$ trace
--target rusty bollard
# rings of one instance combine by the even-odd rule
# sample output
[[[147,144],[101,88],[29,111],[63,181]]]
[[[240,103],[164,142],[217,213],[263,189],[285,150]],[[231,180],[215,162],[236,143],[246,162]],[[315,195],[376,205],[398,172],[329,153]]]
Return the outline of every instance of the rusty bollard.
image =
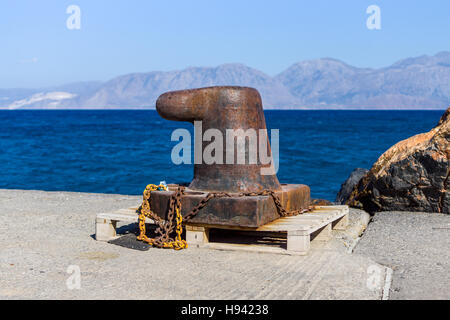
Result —
[[[212,199],[208,203],[189,223],[256,228],[280,217],[271,196],[237,196],[238,193],[260,192],[264,190],[274,190],[287,210],[298,210],[307,208],[310,203],[310,190],[308,186],[300,184],[280,184],[275,172],[263,173],[262,169],[270,169],[270,164],[262,163],[260,157],[250,160],[254,150],[250,146],[250,138],[245,140],[247,130],[252,128],[256,132],[267,132],[261,97],[256,89],[246,87],[228,86],[219,86],[163,93],[157,100],[156,109],[163,118],[176,121],[186,121],[196,124],[196,135],[201,137],[210,129],[218,130],[224,138],[231,138],[224,143],[222,163],[207,164],[201,161],[201,151],[211,142],[195,139],[195,146],[197,158],[194,167],[194,178],[186,189],[182,199],[182,215],[188,214],[209,192],[226,192],[232,196]],[[152,211],[164,218],[168,208],[170,197],[178,185],[169,185],[169,191],[152,191],[151,202]],[[256,148],[263,146],[262,150],[257,150],[257,156],[262,152],[272,159],[270,145],[266,136],[257,135]],[[241,162],[237,159],[238,151],[245,156],[245,163]],[[237,142],[239,137],[248,142],[240,145]],[[226,136],[231,132],[235,136]],[[230,154],[230,148],[236,152]]]

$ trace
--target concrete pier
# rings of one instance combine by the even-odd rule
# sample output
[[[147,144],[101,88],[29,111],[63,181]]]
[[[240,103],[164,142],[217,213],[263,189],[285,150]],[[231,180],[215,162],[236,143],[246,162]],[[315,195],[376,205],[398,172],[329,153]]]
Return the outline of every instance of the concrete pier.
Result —
[[[366,213],[352,209],[350,213],[350,226],[347,231],[333,231],[333,239],[326,243],[316,243],[307,256],[283,256],[242,252],[227,252],[203,249],[189,249],[177,252],[170,250],[153,249],[141,252],[94,240],[96,214],[139,205],[141,200],[140,196],[11,190],[0,190],[0,299],[242,299],[381,299],[389,293],[390,281],[388,268],[376,262],[377,257],[361,249],[349,254],[368,220]],[[118,226],[118,232],[134,231],[134,226]],[[75,284],[77,270],[79,270],[79,289]],[[394,282],[401,286],[396,277],[394,272]],[[440,245],[436,244],[436,248],[447,249]]]

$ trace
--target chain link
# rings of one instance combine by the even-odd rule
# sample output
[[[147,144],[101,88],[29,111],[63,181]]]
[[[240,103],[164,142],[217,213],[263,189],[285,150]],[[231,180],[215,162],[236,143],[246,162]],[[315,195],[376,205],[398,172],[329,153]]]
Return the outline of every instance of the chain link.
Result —
[[[139,214],[139,223],[140,235],[136,238],[153,246],[161,248],[169,248],[179,250],[187,248],[188,246],[187,242],[181,238],[182,230],[182,224],[183,220],[188,221],[197,215],[200,210],[205,207],[208,202],[213,198],[234,197],[267,196],[271,196],[279,214],[282,217],[299,215],[309,211],[311,208],[300,210],[287,211],[283,206],[280,199],[275,191],[267,189],[260,192],[255,192],[232,194],[221,192],[214,192],[208,193],[206,197],[201,200],[198,205],[193,208],[184,218],[181,214],[181,198],[185,191],[185,187],[178,187],[176,191],[172,194],[170,199],[167,220],[162,219],[151,211],[150,204],[151,191],[161,190],[168,191],[166,185],[159,185],[149,184],[143,192],[143,202],[138,210]],[[158,226],[155,232],[157,237],[149,239],[146,235],[145,221],[147,217],[155,221]],[[169,237],[175,229],[175,238]],[[175,219],[176,227],[173,223]]]
[[[171,196],[168,217],[167,221],[160,218],[151,211],[150,204],[151,191],[162,190],[160,189],[167,191],[167,187],[160,185],[159,186],[151,184],[147,186],[143,193],[143,202],[139,210],[139,223],[140,235],[136,238],[153,246],[161,248],[171,248],[176,250],[180,250],[188,247],[187,242],[181,238],[182,232],[182,226],[183,218],[181,214],[181,191],[179,188],[176,193]],[[146,235],[145,221],[147,217],[155,221],[159,225],[155,232],[160,235],[155,238],[148,238]],[[174,210],[176,214],[176,235],[175,239],[169,238],[174,229],[173,223]]]

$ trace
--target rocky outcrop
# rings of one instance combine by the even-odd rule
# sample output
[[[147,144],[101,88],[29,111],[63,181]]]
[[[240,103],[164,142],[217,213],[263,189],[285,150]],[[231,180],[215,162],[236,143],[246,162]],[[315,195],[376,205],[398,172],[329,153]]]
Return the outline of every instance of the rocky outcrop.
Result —
[[[346,204],[356,207],[361,207],[370,212],[387,211],[412,211],[433,212],[450,214],[450,114],[450,107],[444,114],[436,127],[429,132],[417,135],[398,143],[385,152],[377,161],[368,173],[364,176],[353,190]]]
[[[334,204],[330,201],[325,199],[311,199],[311,205],[314,206],[329,206]]]
[[[348,179],[341,185],[341,189],[338,193],[335,202],[341,204],[345,204],[349,198],[354,188],[359,182],[369,171],[369,170],[362,168],[356,168],[356,169],[352,171]]]

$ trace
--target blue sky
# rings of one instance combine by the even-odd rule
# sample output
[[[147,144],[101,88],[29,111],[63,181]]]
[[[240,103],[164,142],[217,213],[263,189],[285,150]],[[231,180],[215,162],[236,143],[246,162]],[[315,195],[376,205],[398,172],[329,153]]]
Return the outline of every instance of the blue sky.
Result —
[[[300,60],[333,57],[359,67],[384,67],[402,58],[426,54],[431,55],[441,51],[450,51],[450,0],[411,1],[397,0],[340,0],[316,0],[312,1],[292,0],[263,1],[241,0],[129,0],[125,1],[87,0],[68,1],[58,0],[5,0],[0,3],[0,88],[29,87],[41,87],[88,80],[107,80],[121,74],[159,70],[164,71],[182,69],[189,66],[214,66],[224,63],[239,62],[258,69],[270,75],[275,75]],[[81,8],[81,30],[70,30],[66,27],[67,7],[73,4]],[[367,30],[367,7],[374,4],[381,8],[381,30]]]

